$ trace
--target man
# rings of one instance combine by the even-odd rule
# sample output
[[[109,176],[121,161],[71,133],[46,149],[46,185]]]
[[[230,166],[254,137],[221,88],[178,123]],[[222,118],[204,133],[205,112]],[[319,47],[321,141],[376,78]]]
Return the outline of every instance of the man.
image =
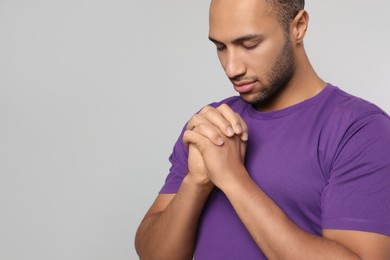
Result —
[[[302,0],[212,0],[210,8],[210,23],[209,38],[216,46],[219,59],[226,73],[239,95],[205,107],[190,119],[178,141],[170,158],[172,166],[164,186],[139,227],[136,237],[136,249],[142,259],[298,259],[390,259],[390,118],[376,106],[352,96],[325,82],[317,76],[306,55],[303,43],[309,19]]]

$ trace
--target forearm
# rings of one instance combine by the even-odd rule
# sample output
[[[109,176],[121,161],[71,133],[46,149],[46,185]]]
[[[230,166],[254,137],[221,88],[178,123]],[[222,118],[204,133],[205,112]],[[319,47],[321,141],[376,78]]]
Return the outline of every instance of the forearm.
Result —
[[[313,235],[305,231],[293,223],[284,213],[258,186],[249,176],[235,180],[221,188],[225,193],[240,218],[257,244],[269,259],[344,259],[359,259],[359,257],[342,245],[331,240],[318,236]]]
[[[168,259],[172,260],[177,259],[192,259],[195,241],[195,236],[198,220],[204,205],[212,189],[210,185],[205,186],[193,184],[191,180],[186,177],[183,182],[179,190],[164,211],[153,214],[145,218],[141,224],[136,236],[136,249],[141,259]]]

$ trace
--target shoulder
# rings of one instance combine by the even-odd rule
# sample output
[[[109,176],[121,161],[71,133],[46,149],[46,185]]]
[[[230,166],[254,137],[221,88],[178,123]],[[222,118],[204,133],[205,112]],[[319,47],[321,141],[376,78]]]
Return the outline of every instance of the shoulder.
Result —
[[[329,108],[334,116],[341,118],[345,121],[355,121],[368,116],[377,114],[381,115],[386,118],[390,117],[380,108],[376,105],[368,101],[356,96],[350,94],[336,87],[334,89],[333,95],[330,96],[329,104]]]
[[[327,98],[323,104],[322,115],[327,124],[333,131],[337,129],[343,131],[351,130],[351,126],[360,127],[368,123],[390,124],[390,117],[380,108],[376,105],[359,97],[352,95],[336,87],[332,87],[334,88],[331,94]]]
[[[322,100],[319,108],[316,113],[320,140],[319,145],[324,157],[328,159],[324,162],[325,168],[329,170],[341,153],[347,151],[351,153],[367,150],[368,146],[373,145],[378,146],[374,149],[386,149],[387,152],[390,147],[390,143],[386,140],[390,140],[390,118],[384,111],[374,104],[363,99],[350,94],[336,87],[332,87],[331,93]]]

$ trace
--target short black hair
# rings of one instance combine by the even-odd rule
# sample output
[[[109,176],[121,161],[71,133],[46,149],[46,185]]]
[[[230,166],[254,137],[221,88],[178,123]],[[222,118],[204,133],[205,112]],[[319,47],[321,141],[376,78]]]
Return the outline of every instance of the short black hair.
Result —
[[[265,0],[266,4],[270,7],[272,12],[276,14],[279,21],[283,27],[286,32],[290,31],[289,30],[289,26],[291,22],[300,11],[304,9],[305,5],[305,1],[303,0]]]

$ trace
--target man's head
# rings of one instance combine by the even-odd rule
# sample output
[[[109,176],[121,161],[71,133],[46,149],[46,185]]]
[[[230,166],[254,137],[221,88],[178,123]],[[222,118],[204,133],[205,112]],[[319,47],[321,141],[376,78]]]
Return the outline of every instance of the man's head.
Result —
[[[274,13],[277,17],[277,18],[287,33],[289,32],[289,27],[291,23],[296,16],[300,11],[304,9],[305,4],[305,0],[265,0],[266,5],[268,5],[269,11],[274,12]]]
[[[295,73],[296,61],[296,54],[301,45],[306,28],[307,15],[304,11],[300,11],[303,7],[304,2],[296,0],[287,1],[283,0],[212,0],[210,8],[210,23],[209,38],[216,44],[218,56],[227,76],[245,101],[259,107],[271,101],[273,97],[291,81]]]

